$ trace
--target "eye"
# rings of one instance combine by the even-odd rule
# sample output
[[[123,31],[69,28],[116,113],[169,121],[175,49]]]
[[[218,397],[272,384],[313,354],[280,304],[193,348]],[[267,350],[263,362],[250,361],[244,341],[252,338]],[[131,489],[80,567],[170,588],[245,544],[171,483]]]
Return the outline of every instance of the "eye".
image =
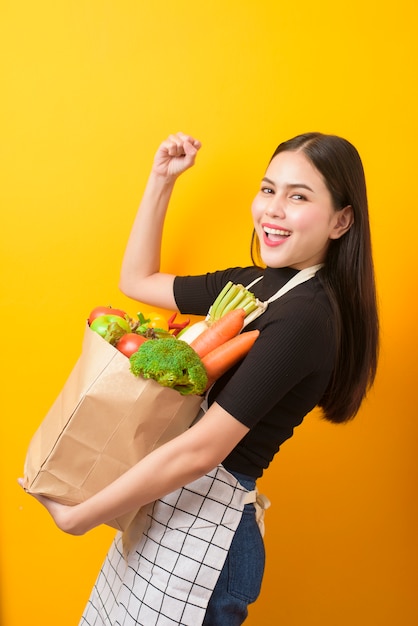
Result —
[[[263,186],[262,188],[261,186],[261,192],[265,194],[273,194],[274,192],[274,190],[270,187]]]
[[[305,201],[308,199],[302,194],[292,194],[291,198],[297,200]]]

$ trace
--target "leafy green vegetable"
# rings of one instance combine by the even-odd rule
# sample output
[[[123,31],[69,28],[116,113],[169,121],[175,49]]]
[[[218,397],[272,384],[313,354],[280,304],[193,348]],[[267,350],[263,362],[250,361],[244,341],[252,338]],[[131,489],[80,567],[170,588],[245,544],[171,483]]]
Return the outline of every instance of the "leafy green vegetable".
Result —
[[[199,356],[188,344],[173,337],[146,341],[130,358],[130,369],[134,375],[154,380],[163,386],[171,387],[183,395],[194,394],[199,395],[204,392],[207,384],[207,374]]]
[[[127,333],[126,327],[124,328],[117,322],[110,322],[105,333],[104,338],[105,340],[115,346],[117,342],[121,339],[121,337]]]

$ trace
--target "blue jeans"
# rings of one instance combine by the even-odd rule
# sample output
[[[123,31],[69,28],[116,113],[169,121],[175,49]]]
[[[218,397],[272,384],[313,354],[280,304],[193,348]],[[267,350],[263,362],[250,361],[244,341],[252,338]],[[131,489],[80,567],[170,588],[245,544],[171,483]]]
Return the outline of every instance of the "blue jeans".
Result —
[[[210,599],[202,626],[240,626],[248,615],[248,604],[253,603],[259,595],[264,571],[265,559],[264,543],[255,518],[255,508],[253,504],[247,504],[244,508],[241,520],[233,539],[229,552],[217,583]],[[247,490],[255,489],[255,480],[250,477],[231,472]]]

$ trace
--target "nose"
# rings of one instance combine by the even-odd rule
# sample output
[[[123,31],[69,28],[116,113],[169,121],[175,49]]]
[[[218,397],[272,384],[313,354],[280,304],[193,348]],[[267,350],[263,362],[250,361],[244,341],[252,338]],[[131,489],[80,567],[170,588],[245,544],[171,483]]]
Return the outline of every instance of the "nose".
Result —
[[[282,199],[278,195],[274,195],[271,199],[266,208],[265,212],[267,216],[274,218],[279,218],[283,219],[285,216],[285,212],[284,203]]]

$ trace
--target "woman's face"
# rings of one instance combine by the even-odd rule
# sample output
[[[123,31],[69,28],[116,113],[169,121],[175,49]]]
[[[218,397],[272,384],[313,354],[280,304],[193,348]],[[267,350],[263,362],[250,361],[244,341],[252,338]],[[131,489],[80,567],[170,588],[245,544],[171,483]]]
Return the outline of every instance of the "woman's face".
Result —
[[[324,261],[330,240],[339,238],[348,230],[352,222],[352,210],[350,206],[338,211],[334,209],[331,195],[325,184],[323,177],[303,152],[285,151],[275,156],[269,165],[259,191],[252,204],[252,213],[255,229],[260,242],[261,259],[268,267],[291,267],[299,270]]]

